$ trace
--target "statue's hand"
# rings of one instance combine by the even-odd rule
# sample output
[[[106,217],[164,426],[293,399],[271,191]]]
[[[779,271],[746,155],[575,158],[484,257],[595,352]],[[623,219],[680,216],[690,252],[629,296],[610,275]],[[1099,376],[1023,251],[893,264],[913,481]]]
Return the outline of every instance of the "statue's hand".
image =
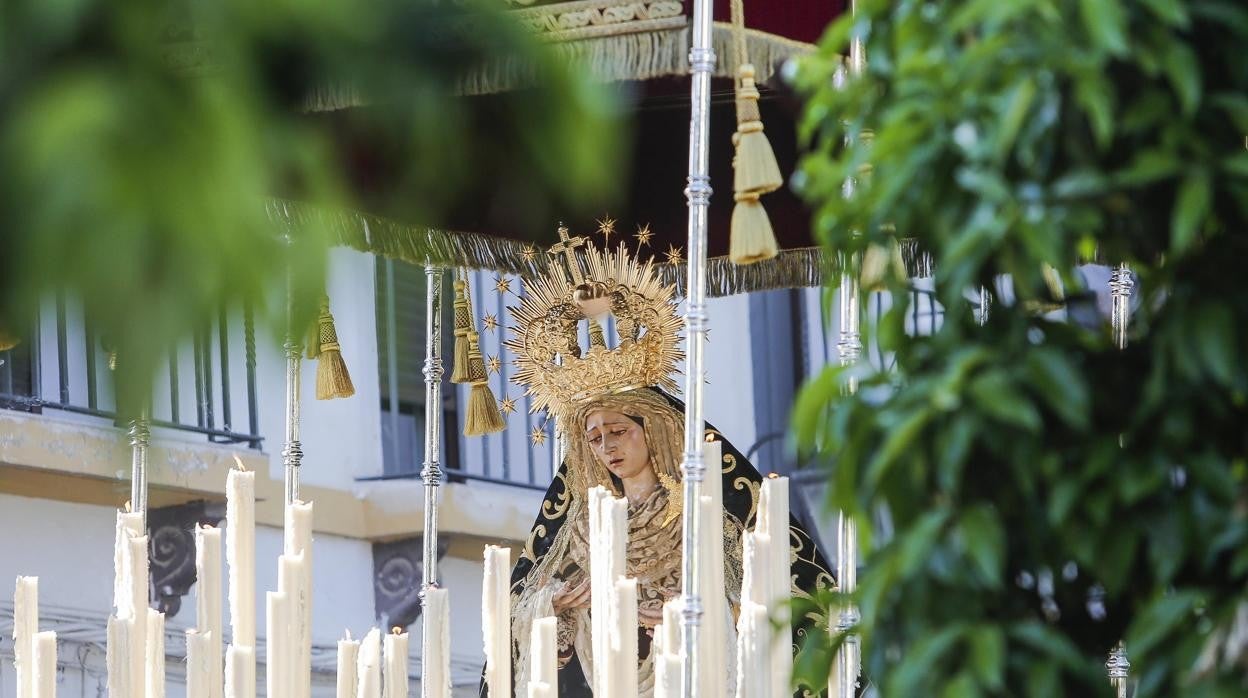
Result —
[[[568,610],[589,606],[591,597],[589,580],[586,576],[578,585],[570,582],[565,582],[560,590],[556,592],[552,599],[553,608],[556,614],[560,614]]]

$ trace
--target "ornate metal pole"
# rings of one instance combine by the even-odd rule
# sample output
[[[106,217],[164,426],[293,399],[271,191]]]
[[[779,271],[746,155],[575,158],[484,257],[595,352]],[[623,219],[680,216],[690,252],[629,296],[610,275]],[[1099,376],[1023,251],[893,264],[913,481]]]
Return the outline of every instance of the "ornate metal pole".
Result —
[[[1119,264],[1111,273],[1109,283],[1111,294],[1111,323],[1115,345],[1121,350],[1126,348],[1128,340],[1129,308],[1130,297],[1133,291],[1134,283],[1130,270],[1126,264]],[[1116,698],[1127,698],[1131,664],[1128,660],[1124,644],[1120,641],[1110,652],[1106,665],[1109,679],[1115,691]]]
[[[141,410],[138,418],[130,422],[129,437],[132,448],[132,476],[130,501],[131,511],[143,514],[143,530],[146,530],[146,514],[148,506],[148,450],[150,442],[149,410],[145,405]]]
[[[300,415],[301,345],[294,327],[294,296],[293,271],[288,269],[287,278],[287,330],[283,346],[286,359],[286,395],[285,440],[282,452],[284,469],[284,480],[285,502],[289,505],[299,499],[301,462],[303,455],[300,439]]]
[[[841,366],[852,366],[858,362],[862,349],[860,322],[861,316],[859,278],[859,260],[856,254],[846,257],[838,291],[838,316],[839,337],[837,346]],[[858,609],[851,602],[842,605],[832,630],[845,636],[834,659],[833,676],[834,687],[829,691],[831,698],[854,698],[856,694],[860,661],[860,650],[858,634],[852,632],[860,620]],[[855,592],[858,553],[856,520],[843,511],[838,513],[837,560],[837,582],[840,591],[847,594]],[[861,74],[865,68],[865,48],[860,38],[853,38],[850,49],[849,71],[852,76]],[[856,182],[851,178],[844,183],[843,194],[847,199],[855,194]],[[858,386],[857,378],[850,374],[845,389],[851,394],[856,393]],[[851,12],[856,12],[856,2],[851,2]]]
[[[705,469],[702,434],[704,430],[703,395],[704,371],[703,360],[707,321],[705,302],[705,279],[707,244],[707,215],[712,191],[709,178],[709,128],[710,82],[716,59],[711,42],[712,20],[710,0],[694,0],[691,31],[692,43],[689,59],[691,70],[691,109],[688,182],[685,192],[688,208],[688,266],[685,319],[687,331],[687,353],[684,392],[686,402],[684,451],[682,464],[683,486],[682,592],[683,606],[682,695],[688,698],[699,698],[697,642],[703,609],[698,590],[702,572],[699,568],[700,529],[698,512]]]
[[[428,658],[431,644],[441,641],[432,628],[426,591],[437,584],[438,489],[441,483],[440,448],[442,435],[441,414],[441,388],[443,369],[441,354],[443,272],[439,267],[427,264],[425,268],[427,286],[426,303],[426,357],[423,370],[426,388],[425,399],[425,457],[421,474],[424,487],[424,520],[421,599],[426,612],[422,614],[422,656]],[[429,677],[430,663],[422,660],[422,696],[429,698],[438,694]]]

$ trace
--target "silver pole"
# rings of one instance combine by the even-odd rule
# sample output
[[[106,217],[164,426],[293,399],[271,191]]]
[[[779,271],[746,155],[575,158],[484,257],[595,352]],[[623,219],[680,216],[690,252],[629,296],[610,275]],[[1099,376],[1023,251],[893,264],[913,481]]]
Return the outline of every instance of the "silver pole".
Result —
[[[439,267],[427,264],[425,268],[427,286],[426,303],[426,357],[423,370],[426,388],[425,399],[425,458],[421,472],[424,489],[423,575],[421,597],[423,606],[428,603],[425,591],[437,585],[438,490],[442,475],[440,463],[441,426],[441,386],[443,371],[441,353],[443,272]],[[440,637],[434,637],[430,614],[426,605],[422,618],[422,656],[429,657],[428,648],[440,641]],[[422,661],[421,675],[422,698],[433,698],[437,693],[429,678],[430,664]]]
[[[145,405],[141,410],[138,418],[131,421],[129,431],[130,443],[132,447],[132,474],[130,504],[132,512],[142,513],[143,518],[143,530],[146,530],[146,515],[148,507],[148,450],[150,443],[150,425],[148,409]]]
[[[837,345],[839,359],[841,366],[852,366],[857,363],[862,352],[859,271],[858,255],[847,255],[838,290],[838,316],[839,337]],[[858,680],[861,648],[857,634],[852,632],[860,620],[859,610],[851,602],[841,605],[833,630],[845,637],[834,660],[833,675],[835,686],[833,698],[855,698]],[[855,592],[858,553],[856,523],[852,516],[843,511],[838,513],[837,560],[837,584],[842,593],[849,594]],[[850,42],[849,73],[853,76],[861,74],[865,68],[865,48],[861,39],[856,37]],[[848,199],[855,194],[856,182],[850,177],[843,186],[843,195]],[[851,372],[844,387],[852,395],[858,391],[858,379]],[[856,12],[856,2],[851,2],[851,12]]]
[[[297,338],[293,324],[294,319],[293,272],[288,270],[287,287],[287,330],[284,345],[286,360],[286,399],[285,442],[282,452],[284,468],[284,487],[286,504],[291,504],[299,499],[300,482],[300,470],[303,454],[299,437],[300,407],[301,359],[301,346]]]
[[[1111,295],[1111,323],[1115,344],[1121,350],[1126,348],[1128,343],[1129,303],[1134,284],[1129,267],[1125,264],[1119,264],[1111,273],[1109,283]],[[1124,644],[1120,641],[1110,652],[1106,665],[1110,682],[1115,691],[1116,698],[1127,698],[1130,666]]]
[[[1120,349],[1125,349],[1127,345],[1127,335],[1129,319],[1129,302],[1134,284],[1130,270],[1126,264],[1120,264],[1111,271],[1109,283],[1111,294],[1111,322],[1116,346]]]
[[[682,695],[688,698],[699,698],[698,634],[703,609],[698,592],[700,580],[699,555],[700,529],[698,511],[705,468],[703,448],[704,415],[703,411],[704,347],[707,325],[705,302],[705,273],[707,249],[707,215],[712,192],[709,176],[709,132],[710,82],[716,60],[711,41],[712,19],[710,0],[693,0],[692,43],[689,59],[691,70],[691,109],[688,182],[685,192],[688,208],[688,266],[685,321],[687,330],[687,353],[684,392],[686,402],[683,464],[682,581],[683,612]]]
[[[1106,664],[1109,680],[1115,692],[1115,698],[1127,698],[1130,669],[1130,665],[1123,645],[1120,641],[1110,653]]]

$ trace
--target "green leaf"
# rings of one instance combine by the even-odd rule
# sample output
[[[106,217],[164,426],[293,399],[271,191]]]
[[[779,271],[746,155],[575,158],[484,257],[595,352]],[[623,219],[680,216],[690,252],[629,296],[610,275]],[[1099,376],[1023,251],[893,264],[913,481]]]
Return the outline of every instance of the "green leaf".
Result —
[[[1172,41],[1163,64],[1164,70],[1178,98],[1184,117],[1194,114],[1201,98],[1202,86],[1202,73],[1195,53],[1188,44],[1177,41]]]
[[[1196,239],[1200,226],[1208,212],[1211,197],[1209,176],[1201,170],[1187,176],[1182,183],[1176,196],[1171,223],[1171,250],[1179,255],[1188,251]]]
[[[905,656],[890,678],[892,695],[915,696],[924,694],[923,686],[937,684],[942,678],[937,666],[941,659],[952,650],[963,629],[960,625],[954,624],[941,629],[920,638]]]
[[[1116,56],[1121,56],[1127,52],[1126,28],[1127,18],[1119,0],[1081,0],[1080,6],[1084,27],[1095,44],[1104,51]]]
[[[985,373],[971,382],[969,390],[976,403],[988,414],[999,421],[1032,432],[1038,431],[1041,421],[1038,413],[1029,400],[1019,392],[1003,371],[996,370]]]
[[[1028,353],[1025,362],[1032,387],[1044,398],[1049,407],[1073,428],[1077,430],[1084,430],[1088,424],[1090,409],[1090,395],[1083,376],[1072,363],[1069,357],[1055,348],[1039,347]]]
[[[1074,93],[1076,102],[1082,107],[1088,119],[1098,146],[1103,148],[1109,144],[1113,136],[1115,125],[1113,103],[1114,92],[1102,74],[1084,75],[1077,80]]]
[[[1194,337],[1199,355],[1205,368],[1211,376],[1225,387],[1229,388],[1233,386],[1235,380],[1234,371],[1238,363],[1235,338],[1235,320],[1230,309],[1225,306],[1205,304],[1200,307],[1196,319],[1190,325],[1194,330]]]
[[[972,628],[968,633],[971,664],[977,678],[988,690],[997,691],[1003,688],[1003,682],[1005,658],[1005,634],[999,626],[983,624]]]
[[[1172,631],[1186,620],[1199,597],[1194,591],[1182,591],[1164,595],[1155,600],[1134,618],[1127,632],[1125,643],[1129,652],[1134,655],[1147,655],[1159,644],[1165,641]]]
[[[1013,146],[1018,133],[1022,126],[1026,117],[1030,114],[1036,91],[1035,83],[1029,78],[1021,81],[1009,94],[1005,111],[1001,118],[995,146],[996,156],[1000,162]]]
[[[910,415],[897,427],[889,430],[888,436],[880,450],[867,468],[865,482],[868,487],[875,488],[886,475],[889,469],[906,450],[912,448],[916,439],[933,416],[932,410],[925,408],[921,408]]]
[[[1185,28],[1189,25],[1190,19],[1185,4],[1177,0],[1141,0],[1141,4],[1147,7],[1160,19],[1167,24],[1181,28]]]
[[[993,589],[1000,588],[1002,582],[1005,552],[1005,535],[996,513],[988,505],[981,505],[969,510],[962,516],[960,530],[973,566],[979,577]]]

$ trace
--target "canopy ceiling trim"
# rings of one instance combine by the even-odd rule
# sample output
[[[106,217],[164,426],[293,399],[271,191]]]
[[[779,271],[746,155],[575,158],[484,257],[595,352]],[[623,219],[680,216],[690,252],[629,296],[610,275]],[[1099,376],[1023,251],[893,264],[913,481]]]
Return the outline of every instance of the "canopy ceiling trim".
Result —
[[[421,266],[430,263],[438,266],[496,271],[531,278],[546,270],[547,263],[543,248],[527,242],[479,233],[451,231],[406,224],[382,217],[356,211],[327,209],[303,203],[285,200],[271,200],[266,206],[270,219],[293,230],[312,229],[326,231],[334,244]]]
[[[827,273],[830,267],[824,250],[818,246],[783,250],[774,258],[747,265],[737,265],[724,256],[707,259],[706,280],[708,297],[720,297],[750,292],[783,289],[821,287],[829,284]],[[923,278],[933,274],[933,263],[930,255],[919,249],[916,241],[908,239],[899,242],[901,258],[909,278]],[[663,265],[658,266],[659,275],[664,283],[676,284],[678,292],[685,288],[687,267],[683,265]]]
[[[271,200],[266,207],[271,219],[295,231],[304,228],[328,231],[334,244],[422,266],[429,262],[439,266],[493,271],[530,279],[548,270],[545,240],[532,242],[478,233],[449,231],[406,224],[382,217],[356,211],[332,210],[288,200]],[[707,259],[707,293],[710,298],[756,291],[824,286],[828,267],[824,251],[816,246],[782,251],[776,258],[749,265],[737,265],[724,256]],[[914,240],[902,240],[900,250],[907,274],[914,278],[931,276],[933,264],[930,255],[920,250]],[[675,284],[679,294],[685,287],[686,265],[665,263],[655,256],[656,270],[664,283]]]
[[[651,30],[643,29],[647,24],[638,22],[637,29],[627,25],[602,27],[592,26],[573,31],[586,33],[585,39],[569,30],[569,39],[557,34],[549,34],[561,59],[582,64],[598,80],[604,82],[644,80],[689,75],[688,55],[690,39],[686,17],[673,17],[678,26]],[[756,80],[761,83],[776,77],[789,59],[813,53],[814,45],[747,28],[747,53],[756,70]],[[457,91],[464,95],[492,94],[531,86],[534,82],[531,63],[521,57],[493,62],[463,79]],[[304,109],[311,112],[339,110],[363,105],[366,101],[353,86],[331,85],[316,90],[304,101]],[[736,67],[727,60],[731,50],[731,29],[727,23],[716,23],[713,34],[714,49],[719,57],[714,76],[727,78],[735,75]],[[592,35],[591,31],[602,31],[603,35]],[[563,3],[551,7],[564,7]]]

